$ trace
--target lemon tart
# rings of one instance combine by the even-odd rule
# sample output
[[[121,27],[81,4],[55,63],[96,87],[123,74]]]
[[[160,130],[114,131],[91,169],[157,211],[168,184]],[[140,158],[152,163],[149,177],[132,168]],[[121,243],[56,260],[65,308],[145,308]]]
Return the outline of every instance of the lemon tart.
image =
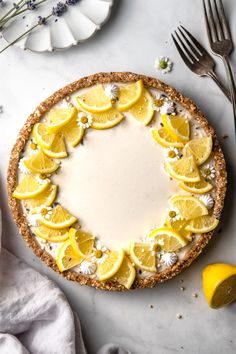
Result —
[[[46,264],[70,280],[101,289],[121,291],[129,289],[151,287],[173,277],[189,266],[207,244],[218,224],[224,201],[227,177],[224,157],[213,129],[194,103],[171,87],[156,79],[131,73],[113,73],[98,73],[81,79],[63,88],[41,103],[30,116],[21,131],[11,153],[8,172],[8,184],[9,202],[15,221],[25,241]]]

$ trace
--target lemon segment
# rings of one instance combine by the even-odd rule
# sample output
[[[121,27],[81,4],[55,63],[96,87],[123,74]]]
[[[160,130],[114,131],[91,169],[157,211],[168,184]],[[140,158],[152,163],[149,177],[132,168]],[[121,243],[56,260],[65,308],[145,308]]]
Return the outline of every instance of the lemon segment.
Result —
[[[229,264],[218,263],[214,264],[210,264],[204,268],[202,273],[203,289],[207,302],[210,307],[214,309],[218,309],[223,307],[227,305],[236,300],[236,267]]]
[[[24,161],[23,162],[28,169],[35,173],[42,174],[50,174],[54,172],[58,169],[59,165],[59,164],[44,154],[43,151],[39,150],[39,151],[31,155],[28,159],[24,159]]]
[[[79,229],[70,228],[69,234],[69,238],[71,243],[71,245],[76,255],[85,258],[92,253],[93,246],[95,241],[94,237],[90,234],[83,231]]]
[[[147,237],[154,238],[157,243],[161,248],[163,250],[167,252],[174,252],[186,246],[188,242],[185,238],[178,233],[173,230],[173,229],[165,227],[164,227],[153,230]]]
[[[165,115],[166,114],[162,115],[162,120],[164,127],[169,134],[174,138],[179,141],[185,143],[190,140],[189,139],[190,130],[189,123],[188,119],[184,117],[179,116],[175,116]]]
[[[118,104],[117,105],[117,109],[120,111],[124,111],[130,109],[140,98],[143,92],[143,84],[142,80],[139,80],[139,81],[120,87]]]
[[[79,257],[75,255],[72,247],[70,243],[70,240],[66,240],[68,241],[65,241],[59,250],[57,259],[56,260],[57,265],[60,271],[61,272],[62,272],[76,266],[82,262],[83,258]]]
[[[170,147],[183,148],[184,146],[185,145],[181,142],[176,141],[164,128],[161,128],[157,129],[153,129],[152,131],[152,135],[155,141],[159,144],[164,147]]]
[[[50,183],[48,180],[42,180],[42,182],[34,176],[32,175],[26,175],[21,181],[18,185],[13,193],[13,197],[17,198],[18,199],[30,199],[35,197],[41,193],[45,190],[46,190]]]
[[[203,194],[209,192],[211,189],[212,191],[213,185],[209,182],[208,182],[203,179],[202,179],[198,182],[179,182],[179,187],[186,191],[190,193],[199,194]]]
[[[182,218],[186,220],[190,220],[198,217],[203,216],[208,214],[208,211],[204,203],[195,197],[191,196],[186,196],[178,195],[170,198],[170,201],[172,205],[178,209]]]
[[[49,134],[56,133],[58,132],[76,116],[77,112],[77,111],[75,107],[71,107],[69,108],[52,108],[49,113],[49,118],[48,116],[49,123],[47,127],[47,130]]]
[[[51,145],[50,149],[47,149],[43,148],[43,152],[49,157],[56,158],[64,158],[68,156],[67,151],[63,135],[61,133],[57,133]]]
[[[59,230],[53,229],[51,229],[43,225],[33,229],[33,231],[35,234],[37,236],[41,238],[50,242],[63,242],[68,239],[69,235],[69,230],[68,228]]]
[[[193,155],[195,161],[197,165],[198,166],[203,164],[209,157],[212,151],[212,138],[210,137],[202,137],[204,138],[199,138],[191,140],[186,144],[183,150],[183,154],[187,157]]]
[[[145,243],[131,242],[130,245],[130,256],[135,265],[140,268],[147,271],[154,272],[156,271],[156,260],[155,253],[149,243]]]
[[[33,198],[31,199],[26,199],[25,202],[26,206],[32,210],[34,210],[37,208],[44,206],[44,207],[48,207],[52,205],[56,198],[58,188],[57,185],[48,184],[50,185],[42,192]]]
[[[182,236],[189,241],[192,241],[192,236],[191,238],[192,232],[187,230],[186,231],[186,227],[189,223],[188,221],[180,219],[181,220],[171,220],[167,219],[165,223],[167,226],[168,227],[172,229],[176,232],[180,234]]]
[[[55,137],[55,135],[53,134],[49,134],[48,132],[47,125],[42,123],[36,123],[33,128],[33,130],[32,132],[35,139],[38,144],[41,148],[49,149]]]
[[[208,215],[204,215],[204,216],[199,217],[192,220],[189,223],[186,227],[186,230],[190,231],[194,233],[205,233],[209,232],[213,230],[218,226],[219,222],[219,220],[212,216]]]
[[[179,159],[180,160],[172,161],[166,160],[164,163],[165,168],[168,173],[174,178],[185,182],[196,182],[200,181],[200,178],[199,171],[194,161],[193,155],[188,157]]]
[[[105,112],[101,113],[97,113],[93,114],[93,121],[91,127],[95,129],[101,130],[104,129],[108,129],[113,127],[120,123],[124,118],[123,114],[122,114],[114,108],[111,108],[111,109]]]
[[[106,111],[112,108],[112,104],[110,99],[106,96],[104,89],[102,85],[97,85],[95,88],[91,89],[87,92],[86,93],[81,95],[81,96],[76,97],[76,100],[80,108],[81,109],[91,113],[101,113]]]
[[[112,251],[114,250],[109,251],[108,256],[102,263],[98,265],[97,272],[98,277],[99,281],[105,281],[111,278],[117,273],[121,266],[125,255],[124,251],[121,247],[118,251]]]
[[[52,214],[51,214],[48,219],[46,214],[46,216],[42,216],[40,220],[40,223],[45,226],[54,229],[61,229],[69,227],[77,221],[77,220],[78,219],[73,216],[65,209],[60,205],[57,205],[57,206],[53,208]]]
[[[113,278],[120,284],[124,286],[125,288],[130,289],[135,279],[136,273],[135,267],[133,266],[131,262],[127,256],[125,256],[120,268]]]
[[[78,125],[76,119],[77,118],[73,119],[61,129],[61,133],[63,134],[65,138],[67,143],[68,143],[73,147],[77,146],[81,141],[84,135],[84,129],[79,126]]]
[[[153,103],[153,99],[150,93],[145,89],[143,89],[143,93],[137,103],[130,108],[129,111],[138,121],[145,125],[148,125],[152,119],[154,114]]]

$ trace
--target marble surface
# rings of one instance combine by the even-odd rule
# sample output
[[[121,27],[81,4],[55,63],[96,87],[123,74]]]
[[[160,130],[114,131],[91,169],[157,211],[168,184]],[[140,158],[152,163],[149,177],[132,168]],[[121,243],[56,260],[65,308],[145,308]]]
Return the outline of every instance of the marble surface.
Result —
[[[208,47],[202,13],[201,1],[177,0],[134,0],[122,0],[116,1],[111,19],[97,35],[90,41],[64,52],[37,54],[15,48],[11,48],[0,56],[0,103],[4,111],[0,116],[0,170],[1,176],[0,204],[3,211],[3,245],[36,269],[56,282],[66,294],[73,308],[80,317],[85,340],[89,354],[95,354],[99,347],[107,342],[118,342],[136,354],[199,353],[203,354],[236,353],[235,324],[236,303],[222,310],[215,311],[208,308],[203,296],[201,284],[201,270],[207,263],[220,261],[236,263],[235,210],[235,192],[233,184],[235,177],[235,144],[233,128],[233,118],[230,104],[210,79],[197,77],[184,66],[173,45],[170,34],[179,24],[185,25]],[[91,73],[112,70],[122,71],[127,70],[159,77],[196,101],[218,133],[228,164],[229,186],[224,215],[221,221],[220,233],[216,234],[210,244],[190,268],[174,279],[153,289],[123,293],[107,293],[88,288],[65,280],[43,265],[24,244],[13,222],[7,205],[6,184],[6,173],[9,154],[17,135],[27,116],[38,103],[57,89],[76,79]],[[154,70],[154,61],[157,55],[169,56],[174,62],[174,69],[172,73],[164,75]],[[224,0],[232,25],[236,20],[236,3],[231,0]],[[226,79],[222,63],[217,59],[217,71]],[[236,51],[232,55],[232,62],[236,69]],[[178,320],[176,314],[180,314],[184,317]],[[193,297],[192,293],[198,293],[198,298]],[[234,25],[234,37],[236,41],[236,29]],[[181,286],[185,287],[184,291],[179,290]],[[223,140],[225,133],[229,137]]]

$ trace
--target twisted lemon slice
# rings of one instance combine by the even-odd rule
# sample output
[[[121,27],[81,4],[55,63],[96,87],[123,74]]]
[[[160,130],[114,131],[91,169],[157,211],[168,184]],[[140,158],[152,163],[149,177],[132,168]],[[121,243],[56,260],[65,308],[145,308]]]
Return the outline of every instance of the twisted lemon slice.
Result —
[[[130,244],[130,256],[135,265],[140,268],[147,271],[151,272],[155,272],[156,270],[156,260],[155,253],[149,243],[134,242]]]
[[[191,196],[184,196],[180,195],[179,197],[178,195],[170,198],[170,201],[172,205],[178,209],[182,218],[186,220],[190,220],[204,215],[208,215],[208,211],[204,203],[195,197]]]
[[[68,239],[69,235],[69,230],[68,228],[59,230],[49,228],[43,225],[33,229],[34,232],[37,236],[50,242],[63,242]]]
[[[188,119],[184,117],[180,116],[179,116],[162,115],[162,120],[164,127],[166,130],[171,136],[179,141],[186,143],[189,139],[190,130],[189,123]]]
[[[170,228],[169,228],[164,227],[153,230],[148,236],[148,237],[153,238],[155,238],[155,241],[160,245],[161,249],[167,252],[174,252],[187,245],[188,241],[181,235]]]
[[[94,88],[89,90],[84,94],[80,96],[76,97],[77,102],[80,108],[81,109],[91,113],[101,113],[106,111],[112,108],[112,104],[110,99],[106,96],[104,89],[102,85],[98,85]]]
[[[203,179],[202,179],[198,182],[181,182],[178,184],[180,188],[190,193],[199,194],[203,194],[209,192],[211,189],[212,191],[213,186],[212,184],[208,182]]]
[[[119,97],[118,101],[117,108],[119,111],[123,111],[127,110],[136,104],[136,102],[140,99],[144,89],[143,88],[143,84],[142,80],[137,81],[137,82],[129,84],[130,85],[121,86],[119,92]]]
[[[50,174],[57,170],[59,166],[59,164],[44,154],[43,151],[39,150],[39,151],[35,153],[28,158],[25,158],[23,162],[28,169],[35,173],[42,174]]]
[[[71,245],[75,253],[76,254],[80,257],[86,258],[86,257],[92,253],[92,250],[95,242],[95,238],[90,234],[78,229],[70,228],[69,234],[69,238],[71,243]]]
[[[153,103],[153,99],[149,92],[145,89],[143,89],[143,92],[137,103],[130,108],[129,111],[134,117],[144,125],[148,125],[152,119],[154,114]]]
[[[55,137],[55,135],[53,134],[49,134],[47,125],[42,123],[36,123],[34,126],[32,133],[37,143],[38,143],[41,148],[50,149],[52,143]]]
[[[184,144],[183,143],[178,141],[169,134],[165,129],[166,128],[160,128],[157,130],[158,129],[153,129],[152,131],[152,135],[156,142],[165,147],[170,147],[183,148],[184,146]]]
[[[173,178],[186,182],[196,182],[200,181],[200,178],[199,171],[195,163],[193,156],[189,156],[189,157],[178,159],[180,160],[172,161],[166,160],[164,164],[166,170]]]
[[[45,206],[43,207],[48,207],[52,205],[56,198],[58,188],[57,185],[48,184],[50,185],[42,192],[31,199],[26,199],[25,202],[27,207],[33,210],[39,207]]]
[[[118,281],[121,285],[122,284],[125,288],[130,289],[135,279],[136,273],[135,267],[133,266],[131,262],[127,256],[125,256],[121,265],[121,266],[118,271],[114,276],[114,280]]]
[[[68,108],[52,108],[49,113],[47,130],[49,134],[56,133],[58,132],[76,116],[77,112],[76,108],[74,107],[70,107]]]
[[[125,255],[124,251],[121,247],[119,250],[115,251],[112,250],[107,253],[107,258],[102,263],[98,265],[97,273],[99,281],[105,281],[111,278],[117,273],[121,266]]]
[[[42,216],[40,220],[40,223],[45,226],[54,229],[61,229],[69,227],[77,221],[77,220],[78,219],[73,216],[65,209],[60,205],[57,205],[57,206],[53,208],[52,214],[47,218],[47,214],[46,216]]]
[[[201,216],[190,221],[188,225],[186,226],[186,230],[188,230],[194,233],[205,233],[209,232],[213,230],[218,226],[219,222],[219,220],[212,216],[208,215],[203,215],[205,216]]]
[[[13,193],[13,196],[18,199],[30,199],[35,197],[40,194],[45,190],[47,189],[50,184],[50,180],[41,180],[32,175],[26,175],[21,181],[18,185]]]
[[[197,138],[189,141],[185,146],[183,150],[183,154],[187,157],[193,155],[195,161],[197,165],[200,165],[204,163],[209,157],[212,151],[212,138],[210,137],[205,137],[201,138]]]
[[[69,240],[65,241],[59,250],[57,259],[56,260],[57,265],[60,271],[62,272],[76,266],[82,262],[83,258],[76,255],[75,254]]]

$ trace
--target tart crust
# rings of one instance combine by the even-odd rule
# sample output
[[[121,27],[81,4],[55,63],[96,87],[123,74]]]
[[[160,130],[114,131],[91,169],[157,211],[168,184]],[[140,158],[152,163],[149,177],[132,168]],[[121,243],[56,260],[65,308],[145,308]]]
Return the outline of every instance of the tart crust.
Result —
[[[26,219],[22,212],[20,202],[11,196],[16,186],[17,182],[18,163],[22,153],[31,133],[34,124],[38,122],[45,113],[55,104],[67,96],[80,89],[92,86],[98,83],[121,82],[125,83],[132,82],[142,79],[144,84],[148,88],[154,88],[164,92],[171,99],[183,106],[193,117],[204,130],[208,136],[212,136],[213,142],[213,153],[216,171],[216,195],[213,215],[219,219],[223,208],[226,191],[227,179],[226,166],[224,156],[219,144],[215,131],[209,124],[207,120],[191,99],[185,97],[174,88],[154,78],[129,72],[103,72],[82,78],[72,83],[57,91],[39,105],[33,113],[28,118],[20,132],[11,153],[8,169],[7,181],[8,197],[9,204],[15,221],[23,238],[29,247],[33,249],[34,253],[48,266],[69,280],[77,281],[82,285],[88,285],[102,290],[115,291],[124,291],[128,289],[114,281],[101,282],[69,270],[62,273],[59,270],[53,257],[44,250],[43,251],[32,235]],[[182,259],[177,262],[173,267],[170,267],[148,278],[136,278],[131,289],[140,288],[154,287],[157,283],[161,283],[175,276],[190,265],[202,251],[211,238],[214,232],[210,232],[200,235],[198,240]]]

